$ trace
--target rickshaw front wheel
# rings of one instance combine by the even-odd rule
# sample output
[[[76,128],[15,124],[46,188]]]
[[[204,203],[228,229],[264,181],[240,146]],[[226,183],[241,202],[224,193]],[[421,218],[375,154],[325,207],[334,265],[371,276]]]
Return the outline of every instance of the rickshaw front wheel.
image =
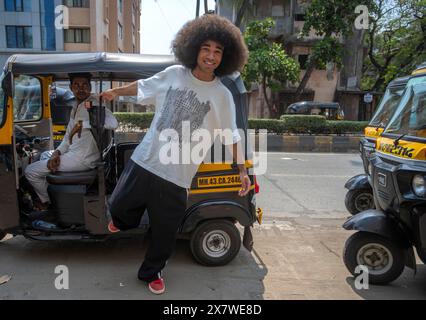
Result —
[[[365,266],[368,270],[368,282],[371,284],[387,284],[397,279],[403,272],[405,265],[405,250],[390,240],[375,234],[360,231],[348,238],[344,246],[343,259],[346,266],[349,272],[356,277],[362,273],[360,266]]]
[[[371,190],[365,189],[354,189],[356,190],[351,190],[347,192],[345,199],[345,205],[348,211],[353,215],[366,210],[375,208],[374,202],[374,198]]]
[[[190,245],[191,251],[196,261],[203,265],[210,266],[223,266],[233,260],[240,250],[241,244],[241,239],[240,232],[232,222],[227,220],[208,220],[199,225],[191,236]]]

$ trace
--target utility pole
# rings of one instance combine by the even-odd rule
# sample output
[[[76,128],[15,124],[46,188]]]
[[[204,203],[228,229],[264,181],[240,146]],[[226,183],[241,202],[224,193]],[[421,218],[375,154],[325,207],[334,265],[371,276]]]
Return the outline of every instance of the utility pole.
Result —
[[[195,0],[197,1],[196,6],[196,18],[200,17],[199,16],[200,8],[200,0]]]
[[[204,13],[207,14],[208,12],[208,0],[204,0]]]

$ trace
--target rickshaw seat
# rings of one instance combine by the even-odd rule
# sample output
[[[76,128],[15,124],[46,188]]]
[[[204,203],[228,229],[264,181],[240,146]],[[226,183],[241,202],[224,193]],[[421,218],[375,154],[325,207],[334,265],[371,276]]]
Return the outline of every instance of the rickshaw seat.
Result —
[[[58,172],[49,174],[46,178],[48,183],[54,185],[91,185],[94,181],[97,175],[97,169],[92,170],[75,172]]]

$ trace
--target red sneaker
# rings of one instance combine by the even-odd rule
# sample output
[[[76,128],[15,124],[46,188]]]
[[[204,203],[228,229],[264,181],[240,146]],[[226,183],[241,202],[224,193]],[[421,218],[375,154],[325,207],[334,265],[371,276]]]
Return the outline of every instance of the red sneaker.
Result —
[[[148,284],[149,290],[153,293],[158,295],[164,293],[165,291],[165,286],[163,278],[159,278],[153,281]]]
[[[120,232],[120,229],[116,228],[113,223],[112,220],[111,220],[108,225],[108,231],[112,233],[115,233]]]

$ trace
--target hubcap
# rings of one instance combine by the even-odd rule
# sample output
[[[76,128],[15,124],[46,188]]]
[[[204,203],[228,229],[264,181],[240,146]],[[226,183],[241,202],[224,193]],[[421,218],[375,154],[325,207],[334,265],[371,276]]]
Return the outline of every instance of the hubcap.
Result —
[[[360,212],[370,209],[373,207],[373,201],[374,203],[373,197],[371,193],[362,193],[356,197],[355,200],[355,205],[356,209]]]
[[[358,265],[365,265],[369,269],[369,273],[373,275],[380,275],[385,273],[389,271],[393,264],[393,257],[390,251],[386,247],[381,244],[375,243],[371,243],[363,246],[358,252],[357,257],[357,261]]]
[[[231,240],[228,234],[221,230],[215,230],[206,234],[203,239],[203,249],[205,253],[211,257],[219,258],[225,255],[229,250],[231,244]]]

